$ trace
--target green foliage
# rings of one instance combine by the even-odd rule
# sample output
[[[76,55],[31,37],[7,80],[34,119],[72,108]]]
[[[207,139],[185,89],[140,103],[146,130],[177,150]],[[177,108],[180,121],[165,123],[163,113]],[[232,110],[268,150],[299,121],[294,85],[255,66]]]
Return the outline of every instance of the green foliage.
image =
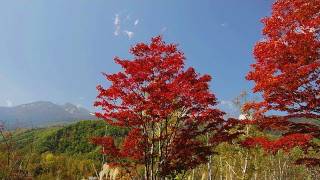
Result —
[[[25,167],[32,176],[36,179],[79,179],[91,176],[95,176],[95,167],[99,167],[98,162],[78,156],[73,156],[62,154],[55,154],[47,152],[48,153],[44,153],[40,156],[36,154],[31,154],[33,157],[31,163],[25,164]]]
[[[11,141],[15,143],[12,146],[11,161],[10,166],[6,166],[7,158],[8,154],[1,139],[0,140],[0,179],[10,179],[14,173],[16,178],[30,176],[36,179],[79,179],[91,176],[96,176],[95,172],[100,170],[102,154],[101,156],[100,148],[90,142],[91,137],[108,135],[116,137],[117,141],[121,141],[122,137],[127,133],[126,129],[108,126],[101,120],[85,120],[65,126],[55,126],[46,128],[28,129],[21,129],[11,132]]]
[[[91,143],[90,142],[91,137],[108,135],[120,138],[126,134],[126,130],[114,127],[108,126],[101,120],[97,121],[87,120],[85,121],[81,121],[64,127],[62,126],[58,126],[46,128],[32,129],[23,131],[15,132],[13,136],[13,140],[17,143],[17,149],[25,150],[32,148],[39,153],[51,152],[54,153],[65,153],[70,155],[77,154],[87,154],[92,157],[94,154],[98,155],[99,148]]]
[[[56,132],[45,137],[43,141],[38,144],[38,149],[40,153],[48,152],[59,153],[75,154],[84,153],[88,153],[94,151],[96,147],[92,144],[90,144],[90,138],[93,136],[103,135],[105,130],[105,126],[103,122],[97,121],[82,121],[72,125],[60,129],[56,131]]]

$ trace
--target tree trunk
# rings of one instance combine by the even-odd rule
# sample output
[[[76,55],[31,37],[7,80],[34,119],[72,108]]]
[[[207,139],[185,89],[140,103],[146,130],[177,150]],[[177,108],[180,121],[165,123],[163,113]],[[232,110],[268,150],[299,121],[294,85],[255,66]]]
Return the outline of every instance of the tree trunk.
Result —
[[[207,164],[208,170],[208,180],[212,180],[212,170],[211,166],[212,162],[212,157],[210,154],[209,159],[209,160]],[[209,143],[209,135],[207,132],[207,146],[211,145]]]

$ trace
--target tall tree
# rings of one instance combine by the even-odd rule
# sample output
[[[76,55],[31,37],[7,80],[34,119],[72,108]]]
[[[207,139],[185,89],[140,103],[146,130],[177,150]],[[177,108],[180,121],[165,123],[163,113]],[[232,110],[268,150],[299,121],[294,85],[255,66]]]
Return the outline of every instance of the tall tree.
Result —
[[[258,139],[258,144],[282,144],[276,147],[281,147],[289,145],[293,146],[295,139],[290,137],[309,137],[302,134],[308,134],[318,138],[320,137],[320,127],[311,122],[311,120],[320,121],[320,0],[277,0],[272,7],[272,13],[270,17],[266,17],[262,21],[264,25],[263,31],[264,39],[256,44],[254,50],[254,55],[256,60],[246,78],[255,82],[254,91],[262,94],[262,101],[249,103],[246,105],[246,109],[256,109],[256,120],[263,129],[268,128],[281,130],[287,138],[283,137],[277,141],[270,141]],[[304,118],[310,121],[307,123],[294,123],[292,118]],[[271,116],[266,114],[271,111],[281,111],[286,113],[282,116],[278,115]],[[301,140],[305,141],[310,140],[310,138],[302,138]]]
[[[271,16],[263,19],[264,26],[263,31],[264,39],[255,45],[254,52],[256,63],[252,65],[252,70],[247,74],[247,79],[255,81],[254,92],[261,92],[263,96],[263,101],[255,104],[260,110],[259,112],[265,112],[271,110],[285,111],[291,114],[301,114],[319,117],[320,113],[320,12],[320,0],[278,0],[273,4]]]
[[[230,126],[230,122],[226,123],[222,117],[224,113],[214,107],[216,104],[216,97],[209,91],[209,83],[212,78],[208,75],[200,75],[192,68],[185,69],[184,64],[185,58],[183,53],[179,50],[175,44],[166,44],[159,35],[158,37],[153,37],[150,44],[140,43],[129,49],[134,58],[130,60],[122,59],[116,57],[114,61],[122,67],[122,71],[114,74],[103,74],[110,83],[111,81],[111,86],[107,88],[100,86],[96,86],[99,92],[95,106],[100,107],[103,111],[96,113],[97,117],[103,118],[109,125],[129,128],[129,132],[121,146],[116,146],[112,137],[107,137],[95,138],[94,142],[103,146],[105,150],[104,153],[110,156],[109,161],[124,162],[123,158],[132,162],[143,164],[145,168],[145,179],[157,179],[183,172],[194,167],[199,164],[206,162],[209,155],[213,154],[211,148],[214,143],[207,144],[205,140],[206,135],[209,131],[212,141],[216,142],[220,139],[227,139],[228,136],[226,132]]]

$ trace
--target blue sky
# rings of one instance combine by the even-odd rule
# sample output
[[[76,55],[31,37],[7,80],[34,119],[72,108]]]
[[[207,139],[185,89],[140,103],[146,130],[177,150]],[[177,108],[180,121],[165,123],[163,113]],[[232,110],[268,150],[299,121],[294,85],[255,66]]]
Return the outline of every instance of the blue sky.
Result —
[[[226,111],[232,111],[228,103],[243,90],[250,90],[253,84],[246,81],[244,77],[253,61],[252,52],[253,45],[261,38],[261,18],[270,15],[272,0],[202,0],[196,1],[176,0],[81,0],[1,0],[0,11],[0,106],[9,106],[41,100],[45,100],[60,104],[67,102],[81,105],[92,110],[92,104],[97,93],[95,89],[96,85],[101,83],[106,84],[100,72],[116,72],[120,69],[113,61],[113,56],[129,57],[128,51],[129,47],[137,42],[148,42],[152,36],[162,34],[166,42],[178,43],[187,57],[186,66],[194,66],[200,74],[208,73],[213,77],[211,87]]]

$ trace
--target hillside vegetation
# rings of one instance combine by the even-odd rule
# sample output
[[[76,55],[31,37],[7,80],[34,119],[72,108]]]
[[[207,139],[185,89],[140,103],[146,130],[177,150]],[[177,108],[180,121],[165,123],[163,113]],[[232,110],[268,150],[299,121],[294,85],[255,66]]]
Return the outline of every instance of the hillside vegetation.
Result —
[[[97,136],[111,135],[119,138],[126,133],[126,130],[107,126],[102,120],[85,120],[73,124],[62,126],[54,126],[45,128],[27,129],[21,129],[6,133],[10,146],[9,150],[3,138],[1,138],[0,149],[1,152],[0,157],[0,179],[4,178],[9,179],[8,175],[13,173],[9,171],[17,171],[15,177],[21,176],[26,177],[30,177],[42,179],[54,179],[54,177],[60,177],[63,179],[76,179],[91,176],[96,176],[96,171],[99,171],[102,161],[102,157],[100,148],[90,142],[90,138]],[[6,169],[7,157],[8,153],[10,153],[10,170]]]
[[[120,144],[127,130],[108,126],[102,121],[85,120],[72,124],[64,126],[55,126],[44,128],[17,130],[12,132],[10,140],[11,147],[8,151],[2,138],[0,145],[0,179],[17,179],[21,178],[40,179],[79,179],[98,176],[103,160],[101,153],[101,149],[90,142],[91,137],[98,136],[112,136],[117,139],[116,144]],[[294,177],[300,179],[314,179],[317,175],[313,168],[310,169],[303,166],[294,166],[294,161],[304,153],[298,147],[288,153],[281,151],[273,155],[268,155],[260,148],[248,149],[244,148],[235,141],[232,144],[224,143],[215,148],[217,155],[212,158],[212,169],[214,178],[243,179],[253,179],[256,177],[263,176],[267,179],[281,177],[285,179],[288,177]],[[184,176],[177,176],[178,179],[184,179],[192,175],[195,179],[199,179],[207,174],[207,164],[202,164],[192,171],[187,171]],[[253,127],[248,127],[247,134],[239,139],[243,139],[248,135],[263,135]],[[6,166],[8,154],[10,152],[10,166]],[[275,138],[275,134],[264,134],[271,138]],[[314,154],[315,157],[319,156]]]

